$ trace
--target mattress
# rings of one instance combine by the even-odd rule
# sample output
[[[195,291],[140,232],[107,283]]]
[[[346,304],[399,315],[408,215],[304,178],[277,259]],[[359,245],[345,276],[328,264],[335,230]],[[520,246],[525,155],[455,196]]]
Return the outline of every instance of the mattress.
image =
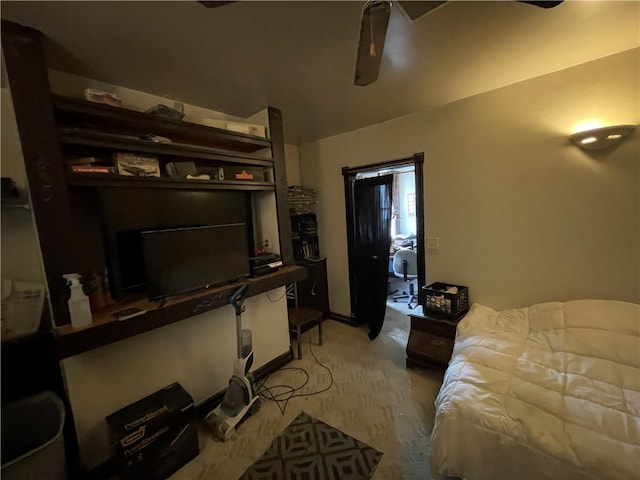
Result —
[[[470,480],[499,479],[640,479],[640,305],[623,302],[596,300],[578,300],[540,304],[499,312],[476,303],[458,326],[453,355],[436,401],[436,417],[432,435],[431,472],[434,479],[455,476]]]

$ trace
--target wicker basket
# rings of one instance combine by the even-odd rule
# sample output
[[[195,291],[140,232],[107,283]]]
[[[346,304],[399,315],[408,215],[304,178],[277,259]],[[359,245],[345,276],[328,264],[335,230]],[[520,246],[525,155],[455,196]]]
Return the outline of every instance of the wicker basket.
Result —
[[[2,279],[2,301],[1,305],[2,335],[3,339],[19,337],[36,333],[39,328],[44,304],[45,292],[44,285],[39,283]]]
[[[448,283],[437,282],[423,287],[424,301],[424,310],[425,314],[432,314],[446,319],[457,320],[461,318],[469,309],[469,296],[468,287]],[[452,287],[457,287],[457,293],[450,293],[446,291]]]

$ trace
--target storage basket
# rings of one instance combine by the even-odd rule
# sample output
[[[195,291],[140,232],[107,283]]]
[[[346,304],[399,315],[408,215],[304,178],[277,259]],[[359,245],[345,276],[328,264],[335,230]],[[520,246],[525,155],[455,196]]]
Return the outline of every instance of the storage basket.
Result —
[[[44,304],[45,292],[44,285],[39,283],[2,279],[2,300],[1,305],[2,335],[3,339],[13,338],[33,334],[37,332],[39,328]]]
[[[423,287],[425,314],[432,314],[446,319],[457,320],[463,316],[467,311],[469,307],[469,298],[468,287],[446,283],[438,282]],[[445,291],[451,287],[457,287],[457,293],[449,293]]]

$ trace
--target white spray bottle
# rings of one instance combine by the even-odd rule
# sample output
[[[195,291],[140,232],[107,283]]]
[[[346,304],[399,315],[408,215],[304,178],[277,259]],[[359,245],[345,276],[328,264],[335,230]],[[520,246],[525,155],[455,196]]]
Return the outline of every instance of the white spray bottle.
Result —
[[[84,293],[80,281],[81,275],[74,273],[62,275],[67,281],[70,288],[71,295],[68,301],[69,313],[70,313],[71,323],[73,327],[81,327],[89,325],[92,321],[90,305],[88,297]]]

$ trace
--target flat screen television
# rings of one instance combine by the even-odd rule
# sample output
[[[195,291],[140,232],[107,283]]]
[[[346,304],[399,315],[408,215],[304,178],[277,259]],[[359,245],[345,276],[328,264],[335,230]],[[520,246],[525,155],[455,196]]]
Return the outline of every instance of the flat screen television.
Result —
[[[155,300],[234,282],[249,275],[249,261],[248,232],[246,223],[214,225],[141,231],[141,243],[149,298]]]
[[[108,268],[111,296],[118,301],[147,292],[147,283],[142,246],[142,231],[168,230],[185,227],[238,224],[242,223],[247,224],[249,244],[253,245],[251,198],[250,192],[235,190],[184,190],[176,189],[120,187],[116,188],[98,188],[98,196],[106,266]]]

